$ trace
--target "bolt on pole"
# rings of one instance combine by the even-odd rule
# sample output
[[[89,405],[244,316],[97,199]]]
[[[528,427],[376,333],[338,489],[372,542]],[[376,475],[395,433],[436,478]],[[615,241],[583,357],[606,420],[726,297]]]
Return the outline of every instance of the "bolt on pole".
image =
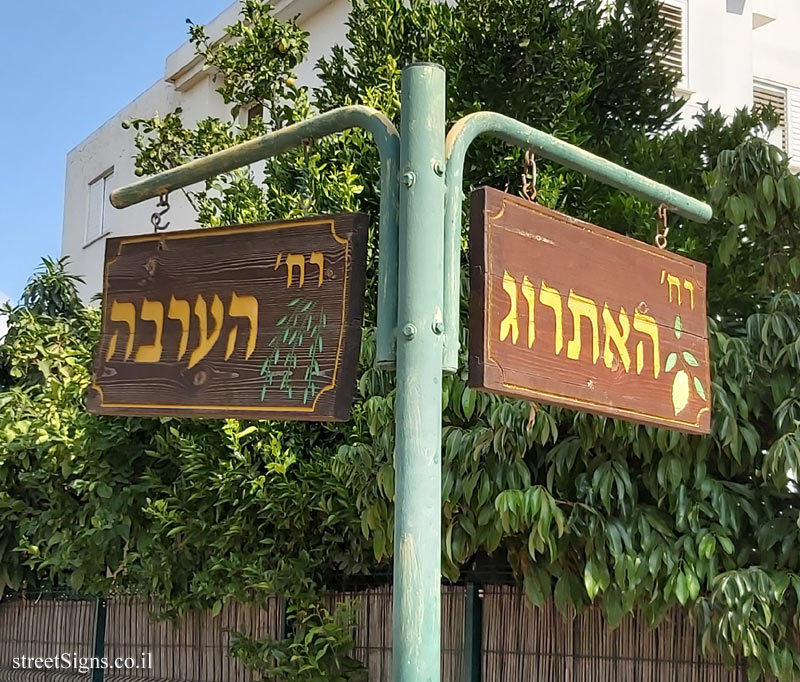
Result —
[[[394,556],[393,636],[393,682],[439,682],[441,635],[441,411],[442,360],[444,331],[442,311],[443,296],[445,71],[439,64],[415,63],[403,69],[401,92],[400,207],[398,297],[397,384],[395,459],[396,476]]]

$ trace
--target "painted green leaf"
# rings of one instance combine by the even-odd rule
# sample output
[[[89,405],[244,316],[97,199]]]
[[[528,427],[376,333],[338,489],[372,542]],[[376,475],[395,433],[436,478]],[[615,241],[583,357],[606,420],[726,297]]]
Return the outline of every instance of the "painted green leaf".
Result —
[[[674,329],[676,338],[680,339],[682,332],[682,321],[680,315],[676,315],[674,323]]]
[[[666,357],[664,372],[669,372],[675,365],[677,361],[677,353],[673,352]]]
[[[698,367],[699,363],[695,356],[691,353],[687,351],[683,351],[683,357],[687,364],[693,367]]]
[[[693,381],[695,389],[698,394],[703,400],[707,400],[705,390],[702,382],[698,377],[693,377]]]

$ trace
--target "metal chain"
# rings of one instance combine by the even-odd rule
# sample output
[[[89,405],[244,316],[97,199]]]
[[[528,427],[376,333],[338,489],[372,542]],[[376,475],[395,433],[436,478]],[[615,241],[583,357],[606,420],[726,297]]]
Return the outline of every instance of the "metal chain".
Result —
[[[661,204],[658,208],[657,212],[659,223],[657,223],[657,229],[655,237],[655,243],[658,248],[664,250],[667,246],[667,238],[669,231],[667,219],[667,205]]]
[[[159,196],[159,200],[156,206],[157,209],[161,207],[160,211],[156,210],[151,216],[151,222],[155,232],[167,229],[171,222],[167,222],[163,224],[161,222],[162,217],[169,211],[170,207],[168,199],[168,192],[162,192]]]
[[[537,194],[537,168],[533,151],[529,150],[525,152],[522,177],[522,196],[531,202],[535,202]],[[529,182],[529,176],[531,179]]]

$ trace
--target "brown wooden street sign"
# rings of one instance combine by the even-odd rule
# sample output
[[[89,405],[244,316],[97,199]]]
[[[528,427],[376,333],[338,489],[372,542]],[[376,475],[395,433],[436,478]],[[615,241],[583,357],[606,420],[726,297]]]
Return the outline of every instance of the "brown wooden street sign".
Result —
[[[696,433],[710,432],[710,379],[706,309],[706,266],[494,189],[482,187],[471,194],[471,272],[470,385],[513,397],[554,404],[641,423]]]
[[[347,420],[354,393],[361,335],[368,218],[362,214],[345,214],[288,221],[108,239],[106,248],[102,328],[88,400],[89,411],[104,414],[323,420]]]

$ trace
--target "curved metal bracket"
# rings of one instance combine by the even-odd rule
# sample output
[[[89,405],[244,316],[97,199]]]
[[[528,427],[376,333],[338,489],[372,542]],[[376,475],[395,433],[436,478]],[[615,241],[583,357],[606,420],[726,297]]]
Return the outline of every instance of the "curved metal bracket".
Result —
[[[111,204],[117,208],[124,208],[154,197],[277,155],[292,148],[301,146],[305,140],[319,138],[356,127],[371,133],[378,147],[381,165],[379,243],[379,280],[376,364],[383,369],[394,369],[396,360],[398,238],[399,187],[398,174],[400,151],[400,137],[394,124],[381,112],[368,106],[354,105],[333,110],[259,137],[114,190],[110,198]]]
[[[443,368],[445,372],[456,372],[458,364],[459,338],[461,222],[463,171],[466,154],[473,141],[480,135],[489,135],[512,145],[532,150],[537,154],[584,173],[600,181],[658,204],[663,204],[672,211],[692,220],[705,223],[712,217],[712,211],[708,205],[673,189],[504,115],[493,112],[477,112],[465,116],[453,125],[445,139],[446,173],[444,268],[444,322],[445,330]]]

